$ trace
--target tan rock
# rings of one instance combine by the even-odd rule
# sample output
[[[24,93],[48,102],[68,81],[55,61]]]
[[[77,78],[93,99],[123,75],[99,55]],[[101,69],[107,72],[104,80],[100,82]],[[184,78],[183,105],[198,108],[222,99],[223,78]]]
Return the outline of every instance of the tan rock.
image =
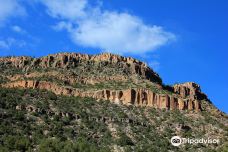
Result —
[[[162,83],[161,79],[157,73],[156,73],[151,69],[144,63],[135,59],[128,57],[128,58],[108,53],[104,53],[99,55],[91,55],[75,53],[57,53],[59,54],[55,54],[44,57],[38,58],[24,57],[18,57],[0,58],[0,62],[14,66],[20,68],[24,68],[28,69],[28,67],[31,68],[39,67],[46,68],[52,67],[65,68],[69,66],[73,66],[74,67],[77,63],[86,62],[84,63],[93,62],[104,62],[104,61],[111,64],[120,64],[124,66],[126,68],[130,66],[131,72],[133,74],[137,74],[144,78],[157,83],[160,84]]]
[[[188,83],[178,84],[177,84],[173,86],[174,90],[174,92],[180,95],[182,96],[180,97],[186,98],[190,98],[191,100],[198,99],[202,100],[203,99],[207,99],[207,96],[203,93],[202,93],[199,85],[193,82],[186,82]]]
[[[51,91],[56,94],[59,95],[75,96],[86,97],[91,97],[95,99],[102,100],[109,100],[112,102],[116,103],[120,103],[128,105],[133,104],[131,105],[153,107],[163,109],[168,109],[172,110],[176,109],[183,110],[194,110],[199,111],[201,110],[200,106],[200,102],[196,100],[192,101],[193,100],[184,100],[181,98],[179,98],[172,96],[161,94],[157,94],[149,90],[138,88],[134,88],[123,90],[106,90],[108,89],[93,91],[86,91],[78,89],[72,88],[73,87],[60,86],[54,83],[42,81],[34,81],[28,80],[30,81],[20,80],[22,81],[12,82],[4,85],[3,87],[16,88],[14,87],[26,88],[30,88],[45,89]],[[21,107],[15,107],[19,109]]]

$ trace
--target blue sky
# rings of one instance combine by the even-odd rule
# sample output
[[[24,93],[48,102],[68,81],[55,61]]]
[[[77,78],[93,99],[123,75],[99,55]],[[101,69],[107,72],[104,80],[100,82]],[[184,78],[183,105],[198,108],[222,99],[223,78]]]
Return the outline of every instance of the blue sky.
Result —
[[[58,52],[77,52],[93,54],[107,51],[128,56],[132,56],[148,63],[162,78],[164,83],[169,84],[180,82],[193,81],[201,85],[202,91],[206,93],[215,105],[221,110],[228,113],[228,104],[227,100],[228,88],[228,71],[226,67],[228,64],[228,42],[227,38],[228,32],[228,2],[225,0],[174,0],[170,1],[164,0],[155,1],[151,0],[113,0],[109,1],[99,0],[36,0],[29,1],[23,0],[0,0],[0,56],[18,55],[41,56]]]

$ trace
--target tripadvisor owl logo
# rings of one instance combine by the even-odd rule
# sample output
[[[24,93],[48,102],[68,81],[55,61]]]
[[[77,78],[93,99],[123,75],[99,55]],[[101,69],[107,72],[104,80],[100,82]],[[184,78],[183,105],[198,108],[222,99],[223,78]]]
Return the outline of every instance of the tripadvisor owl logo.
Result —
[[[180,146],[182,144],[219,144],[219,139],[215,139],[211,138],[207,137],[209,138],[182,138],[178,136],[173,136],[170,141],[173,146]]]
[[[177,146],[181,145],[182,141],[182,139],[178,136],[173,136],[171,139],[171,143],[173,146]]]

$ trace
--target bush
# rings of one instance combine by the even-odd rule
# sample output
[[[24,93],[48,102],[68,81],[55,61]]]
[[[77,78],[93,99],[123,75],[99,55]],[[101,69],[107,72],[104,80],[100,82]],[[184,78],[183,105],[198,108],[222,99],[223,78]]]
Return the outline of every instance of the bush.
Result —
[[[133,146],[134,144],[130,138],[126,135],[124,133],[120,134],[119,140],[118,138],[117,140],[117,144],[121,146],[125,146],[129,145]]]
[[[29,149],[30,145],[30,140],[29,142],[28,138],[21,136],[7,136],[4,138],[4,142],[3,143],[6,149],[17,150],[21,151],[25,151]]]

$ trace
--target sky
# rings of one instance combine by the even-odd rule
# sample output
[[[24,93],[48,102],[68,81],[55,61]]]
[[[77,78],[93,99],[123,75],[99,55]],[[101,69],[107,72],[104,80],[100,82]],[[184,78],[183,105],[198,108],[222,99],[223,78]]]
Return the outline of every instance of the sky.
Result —
[[[95,54],[105,52],[109,52],[126,56],[131,56],[145,62],[152,68],[162,77],[163,83],[171,85],[175,83],[192,82],[198,83],[201,87],[202,91],[206,93],[215,106],[224,112],[228,113],[228,71],[226,67],[228,66],[228,41],[227,37],[228,33],[228,1],[224,0],[174,0],[170,1],[164,0],[110,0],[108,1],[102,0],[0,0],[0,56],[18,55],[22,55],[38,57],[59,52],[75,52],[91,54]]]

